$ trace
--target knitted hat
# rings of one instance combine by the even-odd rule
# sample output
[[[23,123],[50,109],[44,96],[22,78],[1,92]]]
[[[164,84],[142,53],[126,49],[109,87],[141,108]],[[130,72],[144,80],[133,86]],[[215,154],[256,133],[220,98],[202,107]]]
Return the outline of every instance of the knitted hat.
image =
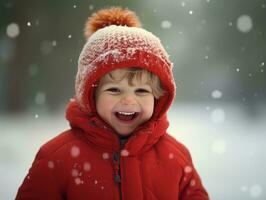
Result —
[[[85,36],[87,40],[79,57],[78,64],[78,71],[76,77],[75,89],[76,91],[76,99],[81,109],[86,113],[92,113],[96,112],[94,96],[95,89],[97,86],[97,81],[107,73],[118,68],[137,67],[145,69],[157,75],[161,81],[162,87],[168,93],[155,102],[155,106],[154,117],[159,117],[164,114],[172,102],[175,94],[175,85],[172,72],[172,64],[167,53],[163,47],[159,39],[151,33],[140,27],[140,24],[134,12],[117,7],[112,7],[112,8],[100,10],[92,15],[88,20],[85,27]]]

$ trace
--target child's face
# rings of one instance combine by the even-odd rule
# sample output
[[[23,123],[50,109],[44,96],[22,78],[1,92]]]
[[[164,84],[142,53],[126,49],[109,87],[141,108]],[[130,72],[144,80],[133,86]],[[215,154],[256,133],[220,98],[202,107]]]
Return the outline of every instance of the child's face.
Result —
[[[99,86],[96,91],[96,108],[99,116],[115,129],[118,134],[123,135],[128,135],[132,133],[137,127],[145,122],[150,119],[153,113],[154,105],[154,96],[152,93],[152,89],[150,85],[141,83],[134,81],[134,86],[130,86],[126,77],[119,82],[113,80],[108,76],[104,76],[101,80]],[[113,77],[121,77],[126,71],[122,69],[118,69],[111,72]]]

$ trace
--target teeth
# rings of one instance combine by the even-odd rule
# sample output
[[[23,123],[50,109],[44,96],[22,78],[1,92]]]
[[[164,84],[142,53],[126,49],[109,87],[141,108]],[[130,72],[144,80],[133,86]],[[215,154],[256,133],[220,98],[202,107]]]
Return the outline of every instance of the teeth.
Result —
[[[134,112],[118,112],[119,114],[126,115],[134,115],[136,113]]]

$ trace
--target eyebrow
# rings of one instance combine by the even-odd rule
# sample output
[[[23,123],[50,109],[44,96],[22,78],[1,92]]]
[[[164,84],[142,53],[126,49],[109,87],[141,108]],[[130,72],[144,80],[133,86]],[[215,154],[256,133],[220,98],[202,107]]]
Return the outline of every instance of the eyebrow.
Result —
[[[117,83],[113,81],[109,81],[107,80],[105,81],[100,84],[101,86],[102,87],[106,85],[113,84],[117,84]]]
[[[103,78],[105,79],[102,79],[101,83],[99,85],[102,89],[102,87],[106,87],[106,84],[108,86],[110,84],[116,84],[114,85],[119,84],[120,81],[115,81],[111,79],[107,78]],[[134,86],[137,87],[147,87],[152,88],[150,84],[146,83],[142,83],[144,84],[140,84],[140,86]]]
[[[104,82],[99,85],[101,90],[104,88],[104,89],[110,86],[112,86],[112,84],[117,84],[111,81],[107,81],[105,82]]]

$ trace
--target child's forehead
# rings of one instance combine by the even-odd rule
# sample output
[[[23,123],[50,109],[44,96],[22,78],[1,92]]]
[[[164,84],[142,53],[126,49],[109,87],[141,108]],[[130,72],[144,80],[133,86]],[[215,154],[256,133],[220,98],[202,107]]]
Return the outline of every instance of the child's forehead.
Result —
[[[109,74],[111,74],[113,76],[122,76],[129,71],[130,71],[130,68],[125,68],[121,69],[116,69],[111,71],[105,75],[105,76]]]
[[[99,83],[99,85],[107,84],[112,83],[114,83],[119,82],[115,79],[121,79],[119,78],[123,77],[126,72],[125,70],[122,71],[119,69],[115,70],[114,70],[106,74],[100,78]]]
[[[115,80],[120,80],[126,78],[128,78],[124,75],[130,71],[130,68],[124,68],[122,69],[116,69],[109,72],[103,76],[100,80],[100,82],[118,82]]]
[[[115,80],[111,79],[110,77],[105,75],[106,76],[103,76],[100,80],[100,85],[108,84],[111,83],[115,83]]]
[[[127,70],[125,69],[118,69],[114,70],[104,75],[100,80],[102,82],[115,82],[115,79],[118,79],[122,77],[126,74]]]
[[[134,73],[136,73],[136,71],[132,71],[131,68],[123,68],[121,69],[117,69],[110,72],[106,74],[100,79],[100,84],[98,85],[104,85],[109,84],[123,82],[128,81],[131,83],[129,84],[137,85],[142,84],[140,85],[146,84],[144,85],[148,84],[148,80],[146,76],[145,76],[146,74],[139,79],[135,76],[134,76],[130,78],[129,74]]]

